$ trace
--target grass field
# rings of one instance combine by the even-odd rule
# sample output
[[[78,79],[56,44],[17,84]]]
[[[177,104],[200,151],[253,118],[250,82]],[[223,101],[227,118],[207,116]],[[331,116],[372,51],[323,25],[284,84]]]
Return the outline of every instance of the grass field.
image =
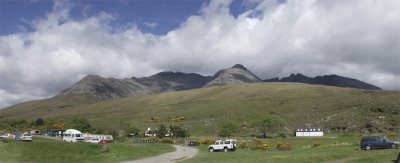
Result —
[[[375,132],[386,127],[398,131],[400,122],[400,91],[372,91],[295,83],[256,83],[254,84],[244,84],[205,88],[186,91],[171,92],[145,96],[130,97],[107,101],[93,101],[87,97],[58,97],[20,104],[0,110],[0,120],[16,120],[20,119],[35,120],[40,117],[45,119],[62,119],[66,120],[76,117],[87,118],[94,127],[121,129],[128,125],[140,128],[143,132],[149,127],[157,127],[161,123],[168,125],[173,124],[170,119],[174,117],[184,117],[183,121],[178,124],[188,129],[192,136],[214,136],[218,131],[218,124],[224,121],[234,121],[240,125],[242,131],[237,136],[250,136],[250,134],[258,134],[254,122],[260,121],[265,115],[273,114],[281,117],[286,120],[290,133],[295,126],[308,124],[322,126],[326,129],[346,127],[347,130],[358,132],[365,127],[367,123],[373,123]],[[158,117],[161,121],[150,123],[146,121],[152,117]],[[378,119],[383,115],[386,119]],[[377,111],[377,107],[382,110]]]
[[[105,152],[102,145],[98,144],[82,143],[65,143],[60,141],[40,139],[34,138],[34,142],[9,141],[5,143],[0,140],[0,162],[40,162],[42,163],[47,162],[52,163],[57,162],[115,162],[127,160],[133,160],[158,155],[175,150],[175,148],[167,144],[143,144],[121,143],[111,143],[108,147],[108,152]]]
[[[235,152],[216,152],[210,153],[207,149],[208,146],[203,145],[199,147],[200,154],[192,159],[183,162],[192,163],[217,162],[242,163],[250,162],[253,163],[265,163],[269,162],[274,163],[297,163],[302,162],[306,163],[321,162],[335,163],[340,162],[363,163],[384,163],[396,159],[399,149],[386,149],[367,151],[363,150],[359,150],[359,137],[326,137],[322,138],[289,138],[285,140],[279,139],[266,139],[262,141],[272,145],[272,149],[268,151],[244,149],[239,149]],[[294,148],[290,151],[279,151],[274,148],[279,141],[285,141],[290,143]],[[319,143],[323,146],[316,148],[312,147],[314,143]],[[239,142],[245,140],[239,140]]]

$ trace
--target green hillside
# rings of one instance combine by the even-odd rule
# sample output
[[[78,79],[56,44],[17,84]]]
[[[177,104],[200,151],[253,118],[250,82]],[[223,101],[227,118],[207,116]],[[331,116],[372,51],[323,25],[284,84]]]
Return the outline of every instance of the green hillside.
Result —
[[[19,119],[34,120],[40,117],[46,119],[67,119],[75,117],[83,117],[89,119],[93,126],[100,128],[124,128],[127,124],[144,129],[148,127],[156,127],[160,123],[168,125],[173,123],[181,125],[189,130],[192,135],[216,135],[219,124],[224,121],[233,121],[241,125],[241,131],[239,135],[248,136],[252,134],[257,134],[253,124],[268,114],[273,114],[281,117],[286,120],[289,130],[295,127],[308,124],[321,126],[332,131],[338,128],[347,131],[365,131],[369,130],[373,132],[386,131],[400,131],[400,91],[372,91],[295,83],[256,83],[254,84],[243,84],[213,87],[184,91],[165,93],[154,95],[130,97],[107,101],[97,101],[88,97],[58,97],[20,104],[0,110],[1,120],[15,120]],[[184,121],[178,122],[169,121],[176,117],[184,117]],[[150,122],[151,117],[159,118],[160,122]],[[365,128],[369,123],[369,128]]]

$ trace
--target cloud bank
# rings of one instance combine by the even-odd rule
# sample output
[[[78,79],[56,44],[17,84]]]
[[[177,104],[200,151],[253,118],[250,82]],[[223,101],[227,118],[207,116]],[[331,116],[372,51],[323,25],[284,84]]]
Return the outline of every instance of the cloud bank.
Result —
[[[29,32],[18,32],[0,37],[0,108],[24,101],[52,96],[89,74],[98,74],[105,77],[114,77],[118,78],[147,76],[165,70],[195,72],[206,75],[210,75],[220,69],[229,67],[236,63],[242,63],[261,78],[280,77],[293,73],[301,73],[311,76],[329,74],[335,74],[359,79],[386,89],[400,90],[400,70],[400,1],[396,0],[377,1],[373,0],[339,0],[335,1],[315,0],[288,0],[283,3],[272,0],[261,1],[255,0],[246,1],[244,5],[254,6],[237,16],[233,16],[230,11],[231,0],[216,0],[202,6],[198,15],[192,15],[177,28],[161,36],[142,32],[135,23],[128,23],[123,27],[114,27],[112,22],[119,17],[103,12],[78,20],[74,19],[70,13],[73,4],[56,1],[52,10],[43,17],[30,22],[35,31]]]

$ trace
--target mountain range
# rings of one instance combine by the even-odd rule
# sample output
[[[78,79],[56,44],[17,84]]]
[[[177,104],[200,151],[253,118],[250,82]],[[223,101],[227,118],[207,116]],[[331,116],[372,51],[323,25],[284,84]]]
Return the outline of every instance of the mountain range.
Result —
[[[318,76],[314,78],[308,77],[301,74],[292,74],[288,77],[285,77],[281,79],[277,78],[262,80],[247,69],[247,68],[240,64],[237,64],[232,67],[220,70],[212,76],[204,76],[194,73],[188,73],[165,71],[148,77],[136,78],[135,77],[122,79],[108,78],[104,78],[97,75],[88,75],[75,84],[61,92],[58,96],[78,95],[83,94],[95,97],[99,99],[105,100],[131,96],[137,96],[155,94],[159,93],[195,89],[205,87],[221,86],[223,85],[247,83],[270,82],[294,82],[342,87],[347,87],[370,90],[380,90],[380,88],[358,80],[335,75],[330,75]]]
[[[204,76],[193,73],[169,72],[161,72],[148,77],[119,79],[111,78],[104,78],[97,75],[89,75],[54,97],[17,104],[0,110],[0,122],[18,120],[28,120],[32,121],[38,118],[67,120],[77,117],[87,118],[95,127],[105,129],[109,128],[122,129],[126,126],[132,125],[144,130],[150,127],[157,127],[160,123],[173,124],[176,117],[184,117],[182,124],[189,129],[191,134],[199,136],[212,136],[217,134],[219,123],[226,121],[233,121],[241,125],[241,134],[248,136],[253,133],[257,133],[257,128],[254,124],[263,119],[265,115],[278,115],[286,121],[290,130],[300,125],[312,125],[321,126],[331,131],[340,131],[344,130],[354,132],[371,133],[391,131],[400,131],[400,109],[398,105],[400,91],[369,90],[365,89],[379,89],[361,81],[334,75],[327,75],[313,78],[298,74],[280,79],[276,78],[263,81],[243,66],[238,64],[230,68],[220,70],[212,76]],[[153,122],[154,117],[158,118],[160,122]],[[355,87],[364,89],[344,88],[340,87]],[[335,86],[324,86],[329,84]]]
[[[356,88],[360,89],[373,90],[381,90],[381,88],[375,86],[358,80],[356,79],[349,78],[336,75],[331,75],[317,76],[313,78],[297,73],[299,74],[291,74],[290,76],[279,79],[279,78],[266,79],[264,82],[294,82],[310,84],[325,85],[329,86],[344,87]]]

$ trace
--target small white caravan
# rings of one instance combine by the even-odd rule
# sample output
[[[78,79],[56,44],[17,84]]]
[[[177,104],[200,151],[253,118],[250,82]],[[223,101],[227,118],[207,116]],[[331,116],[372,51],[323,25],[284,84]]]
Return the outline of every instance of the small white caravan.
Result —
[[[63,141],[66,142],[83,142],[84,140],[84,138],[81,132],[75,129],[67,129],[63,134]]]

